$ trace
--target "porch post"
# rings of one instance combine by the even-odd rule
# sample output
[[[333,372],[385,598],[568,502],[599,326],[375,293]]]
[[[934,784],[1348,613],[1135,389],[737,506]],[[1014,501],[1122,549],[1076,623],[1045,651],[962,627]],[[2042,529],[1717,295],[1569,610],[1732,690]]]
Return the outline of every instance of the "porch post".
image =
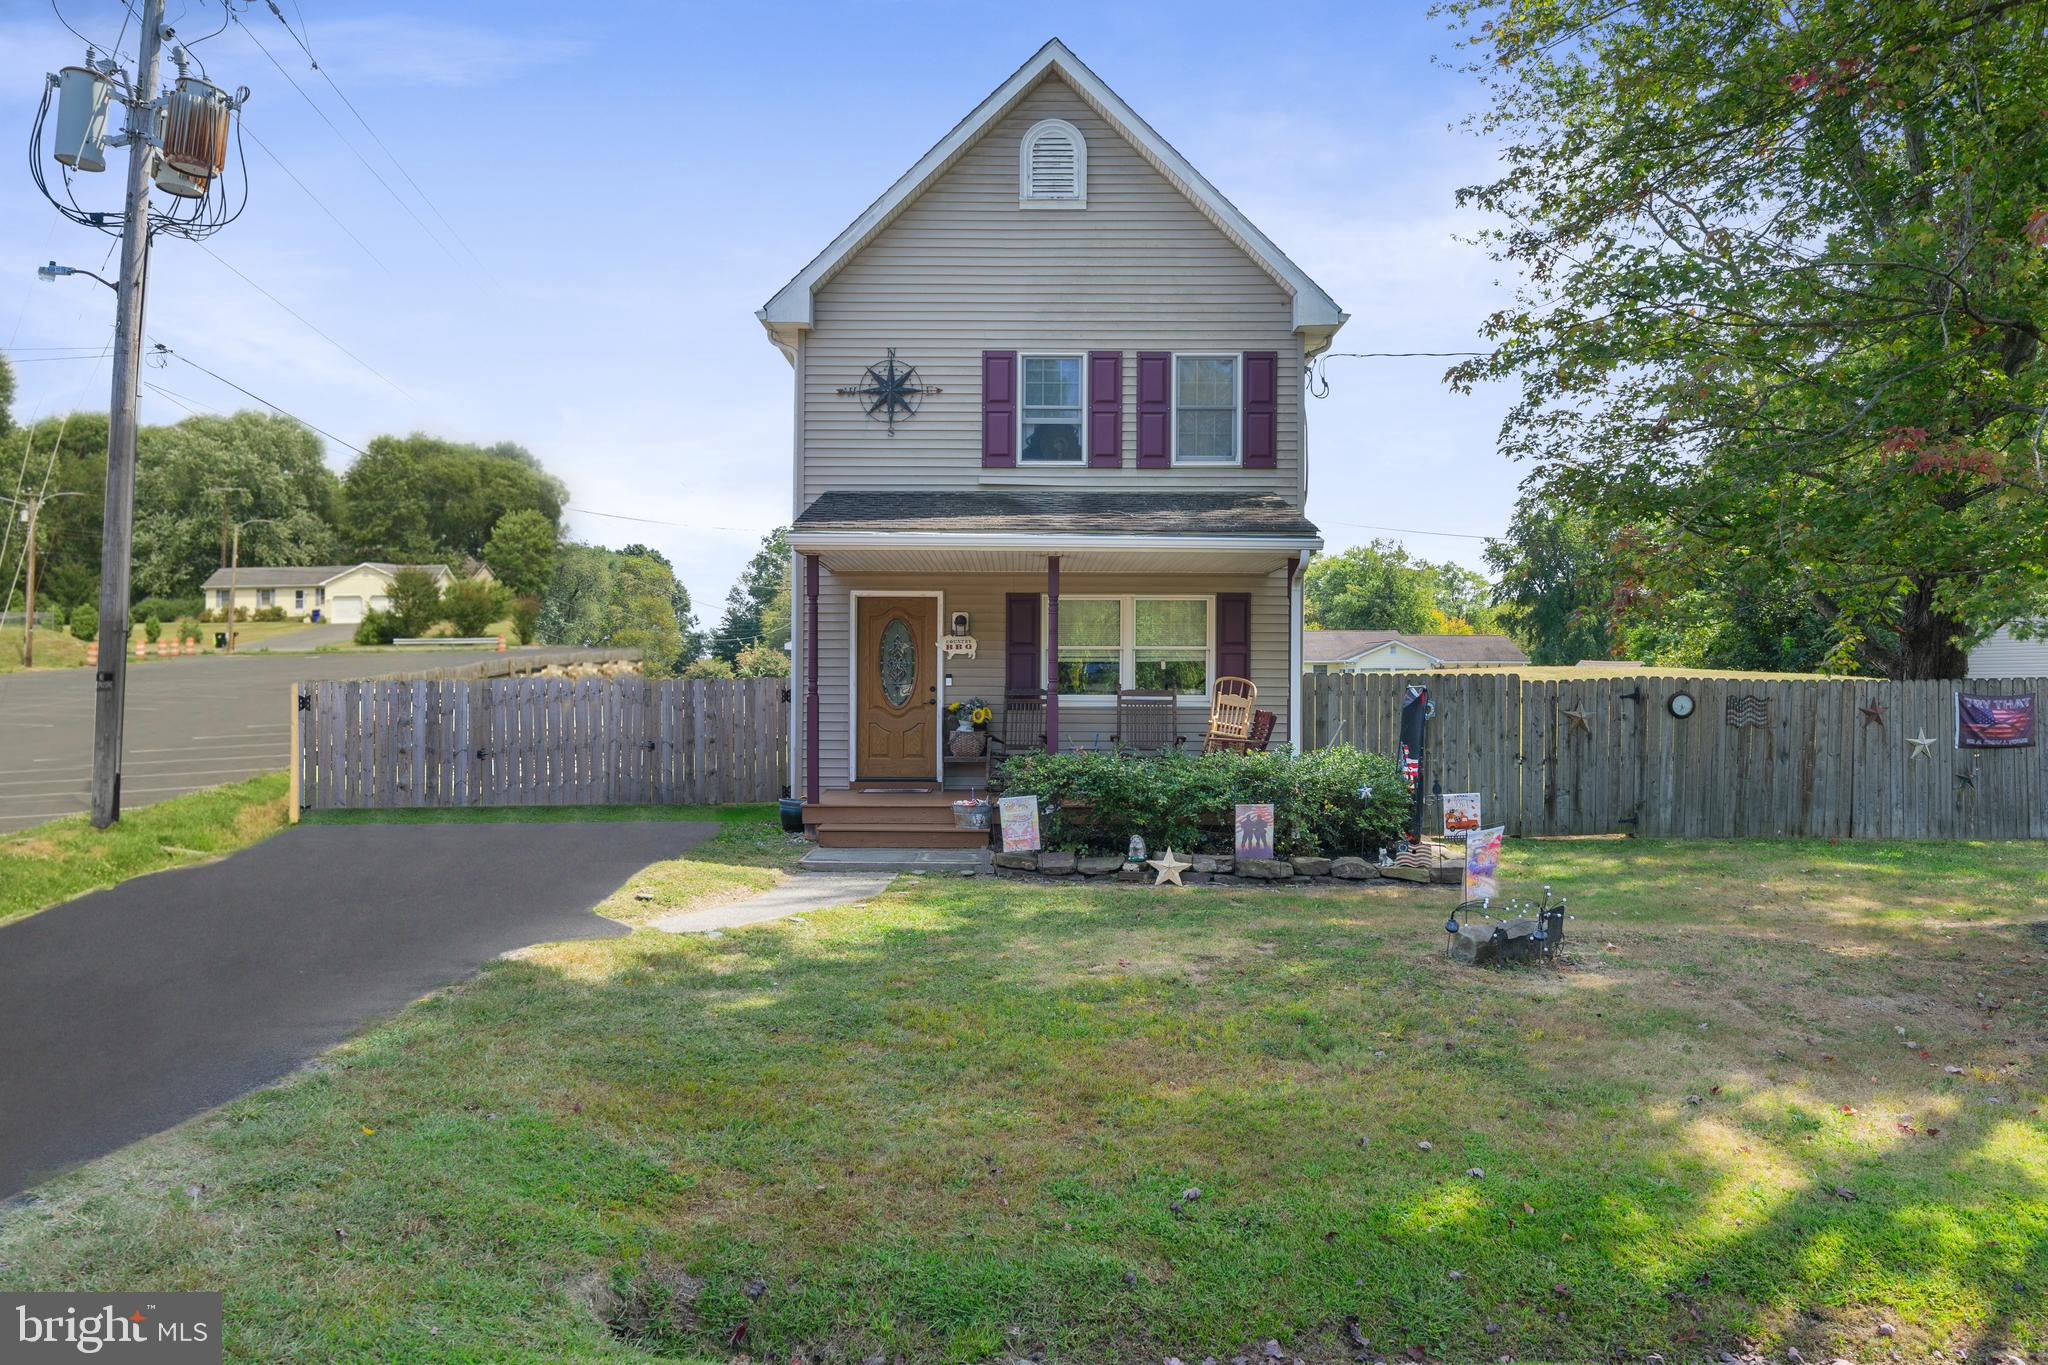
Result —
[[[1047,634],[1046,717],[1046,744],[1048,753],[1057,753],[1059,748],[1058,681],[1060,557],[1055,555],[1047,558]]]
[[[1293,752],[1300,753],[1302,740],[1302,680],[1303,584],[1300,572],[1302,561],[1299,555],[1288,560],[1289,627],[1288,674],[1289,715],[1288,720],[1288,743]]]
[[[818,554],[811,553],[804,555],[806,632],[805,641],[805,784],[806,800],[814,805],[820,801],[820,760],[819,633],[818,616],[820,571]]]

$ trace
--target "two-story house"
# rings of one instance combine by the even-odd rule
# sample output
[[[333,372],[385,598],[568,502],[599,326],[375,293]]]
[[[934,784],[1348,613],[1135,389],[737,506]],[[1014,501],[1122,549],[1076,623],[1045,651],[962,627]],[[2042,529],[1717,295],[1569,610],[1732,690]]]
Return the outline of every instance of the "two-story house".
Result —
[[[1038,51],[781,289],[757,315],[795,370],[793,773],[806,800],[893,783],[945,783],[945,701],[1044,694],[1046,742],[1063,749],[1110,742],[1119,688],[1169,688],[1181,695],[1181,729],[1199,737],[1218,677],[1250,678],[1280,737],[1298,743],[1302,564],[1322,543],[1303,513],[1308,481],[1302,371],[1347,319],[1334,300],[1057,39]]]

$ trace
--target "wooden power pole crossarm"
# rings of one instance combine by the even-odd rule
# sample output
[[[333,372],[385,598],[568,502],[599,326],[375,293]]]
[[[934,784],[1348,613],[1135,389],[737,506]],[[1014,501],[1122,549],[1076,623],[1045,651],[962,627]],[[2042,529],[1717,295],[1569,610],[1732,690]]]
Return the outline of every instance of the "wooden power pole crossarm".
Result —
[[[131,565],[139,373],[150,234],[151,134],[160,75],[165,0],[143,0],[137,69],[129,100],[125,101],[128,162],[120,254],[103,529],[99,659],[97,667],[90,823],[103,829],[119,818],[131,584]]]

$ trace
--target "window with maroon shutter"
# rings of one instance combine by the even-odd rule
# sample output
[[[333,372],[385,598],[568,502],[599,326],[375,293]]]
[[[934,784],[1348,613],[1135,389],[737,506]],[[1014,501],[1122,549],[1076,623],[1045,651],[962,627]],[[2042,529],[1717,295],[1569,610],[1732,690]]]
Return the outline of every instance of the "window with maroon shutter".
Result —
[[[1039,691],[1040,625],[1040,597],[1036,594],[1011,593],[1005,597],[1005,694],[1035,693]]]
[[[1096,468],[1118,468],[1121,464],[1122,392],[1122,353],[1117,351],[1096,351],[1088,353],[1088,424],[1087,428],[1088,466]]]
[[[1016,378],[1017,354],[1012,351],[984,351],[982,357],[982,465],[986,468],[1007,468],[1016,465]]]
[[[1251,678],[1250,618],[1250,593],[1219,593],[1216,597],[1216,655],[1218,677]]]
[[[1166,468],[1170,463],[1172,408],[1172,354],[1163,352],[1140,352],[1137,357],[1137,395],[1138,417],[1136,466],[1142,468]]]
[[[1244,352],[1243,369],[1242,464],[1247,468],[1275,468],[1277,463],[1277,388],[1278,352]]]

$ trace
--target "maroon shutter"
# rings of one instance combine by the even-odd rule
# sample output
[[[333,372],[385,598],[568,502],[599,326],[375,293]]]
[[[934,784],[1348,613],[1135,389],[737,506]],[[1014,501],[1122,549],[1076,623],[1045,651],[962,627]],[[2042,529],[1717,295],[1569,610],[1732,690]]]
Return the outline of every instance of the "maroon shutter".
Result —
[[[1275,468],[1277,461],[1277,352],[1245,352],[1242,359],[1243,368],[1242,465],[1247,468]]]
[[[1017,353],[1008,351],[985,351],[982,356],[982,464],[984,468],[1014,467],[1016,463],[1016,385]]]
[[[1250,678],[1251,665],[1250,650],[1250,593],[1219,593],[1216,598],[1216,664],[1219,677]]]
[[[1137,359],[1137,401],[1138,407],[1137,468],[1164,468],[1170,464],[1171,398],[1171,354],[1157,352],[1139,352]]]
[[[1088,353],[1088,463],[1091,468],[1118,468],[1121,464],[1122,384],[1122,353],[1117,351],[1097,351]]]
[[[1010,593],[1005,598],[1005,694],[1036,693],[1039,689],[1040,627],[1040,597],[1036,594]]]

